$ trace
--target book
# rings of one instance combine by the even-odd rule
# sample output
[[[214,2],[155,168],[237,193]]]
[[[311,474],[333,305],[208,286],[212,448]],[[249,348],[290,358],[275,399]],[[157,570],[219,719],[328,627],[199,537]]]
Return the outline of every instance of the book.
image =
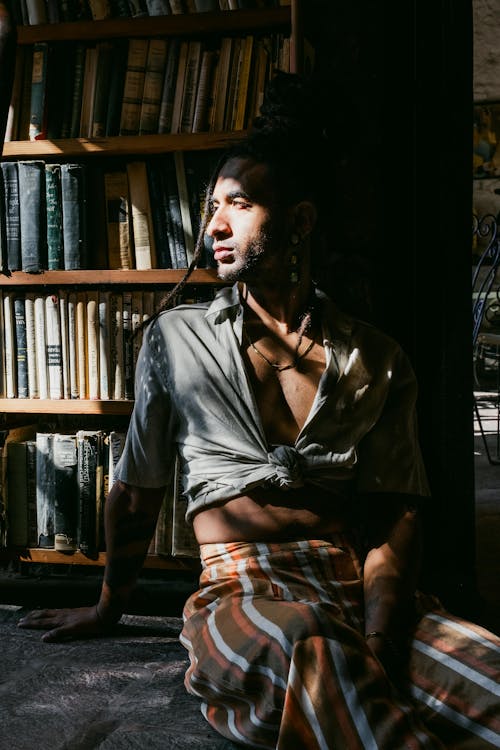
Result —
[[[88,372],[86,364],[87,344],[86,299],[86,292],[76,292],[76,299],[75,331],[76,337],[76,358],[78,386],[78,397],[85,400],[88,396]]]
[[[149,16],[163,16],[171,14],[170,5],[168,0],[146,0],[147,11]]]
[[[22,100],[23,79],[25,62],[27,58],[24,47],[18,46],[16,49],[16,57],[14,71],[14,76],[7,120],[4,139],[5,142],[19,140],[19,125]]]
[[[9,271],[21,270],[22,265],[21,260],[20,224],[19,203],[19,188],[17,162],[0,162],[0,164],[3,180],[3,187],[4,199],[3,214],[5,222],[6,262],[4,258],[4,263]]]
[[[31,45],[25,49],[25,56],[20,95],[21,97],[17,137],[20,140],[30,140],[30,135],[31,99],[33,64],[33,55],[34,49]]]
[[[183,234],[184,245],[184,249],[186,257],[186,265],[190,264],[193,258],[194,246],[193,230],[191,220],[190,198],[188,191],[184,163],[183,152],[177,151],[173,153],[174,158],[175,170]]]
[[[59,164],[53,164],[45,163],[45,193],[47,244],[47,266],[49,270],[63,269],[63,237],[62,214],[61,177],[61,168]]]
[[[48,380],[48,397],[51,399],[59,399],[63,398],[63,384],[62,355],[59,300],[57,294],[48,294],[45,298],[45,315],[46,337],[47,366]]]
[[[162,162],[163,168],[163,176],[165,196],[164,203],[168,225],[168,234],[170,245],[170,252],[173,268],[187,268],[187,257],[184,244],[184,234],[178,190],[175,164],[173,154],[166,154]]]
[[[96,54],[97,58],[96,67],[96,75],[90,133],[93,138],[106,136],[107,117],[107,113],[109,98],[111,75],[111,67],[113,60],[113,45],[109,42],[98,42],[96,48]]]
[[[132,329],[132,291],[124,290],[122,294],[122,317],[123,339],[123,361],[124,383],[124,398],[130,400],[134,398],[134,373],[133,352]]]
[[[218,0],[195,0],[195,5],[197,12],[208,12],[215,11],[219,10],[219,5]]]
[[[90,289],[86,294],[87,349],[86,355],[87,367],[88,391],[88,398],[92,400],[98,399],[100,394],[99,355],[99,292]]]
[[[243,42],[243,38],[235,37],[232,41],[230,68],[227,81],[225,110],[223,124],[223,130],[227,131],[231,129],[233,114],[235,103],[236,90],[240,60],[240,54]]]
[[[52,458],[54,466],[54,548],[59,551],[73,551],[77,549],[78,507],[78,465],[76,436],[72,434],[55,433],[52,438]]]
[[[110,346],[111,392],[113,400],[121,400],[125,398],[124,352],[123,327],[123,298],[121,293],[112,292],[110,301],[111,309],[111,333]]]
[[[86,230],[86,166],[78,163],[62,163],[61,168],[62,222],[63,230],[64,266],[66,270],[86,269],[87,257]]]
[[[212,94],[212,82],[216,59],[216,51],[212,49],[207,49],[203,51],[200,67],[199,79],[198,83],[191,131],[194,133],[207,131],[209,126],[208,118]]]
[[[144,86],[145,74],[149,41],[142,38],[140,39],[130,39],[129,43],[122,104],[120,122],[119,135],[137,135],[139,132],[141,110]]]
[[[156,160],[148,160],[146,164],[149,190],[152,201],[152,216],[158,267],[164,269],[173,267],[170,251],[170,243],[174,241],[171,235],[171,219],[168,206],[165,203],[166,197],[162,174],[162,165],[160,161]]]
[[[77,42],[75,46],[74,53],[73,80],[73,90],[71,102],[70,128],[69,137],[77,139],[80,135],[81,113],[83,93],[85,65],[86,57],[86,44],[82,42]]]
[[[9,546],[28,547],[28,469],[27,446],[26,441],[17,442],[13,441],[8,444],[7,455],[7,503],[8,537]]]
[[[29,547],[34,547],[38,544],[37,525],[36,492],[36,439],[26,439],[26,446],[27,476],[27,526],[28,536],[27,543]]]
[[[187,54],[185,75],[180,116],[179,117],[179,132],[192,132],[194,114],[198,89],[198,85],[203,48],[201,41],[193,40],[189,42]]]
[[[111,322],[111,311],[110,307],[111,303],[111,292],[108,290],[99,291],[98,312],[98,336],[99,358],[99,384],[100,398],[106,400],[111,398],[110,344]]]
[[[68,117],[69,102],[71,101],[73,77],[69,77],[72,72],[72,56],[67,44],[50,45],[49,50],[45,106],[46,112],[46,137],[49,140],[62,138],[63,117]]]
[[[15,354],[16,352],[16,336],[14,316],[14,293],[5,291],[3,295],[4,348],[5,356],[5,390],[7,398],[17,398],[17,375]]]
[[[133,269],[130,217],[128,177],[125,169],[104,173],[104,188],[106,208],[107,245],[108,255],[108,265],[110,269]]]
[[[8,457],[10,446],[14,443],[25,441],[34,437],[36,427],[31,424],[18,427],[13,427],[0,430],[0,547],[7,546],[9,525],[9,506],[12,508],[16,496],[9,492],[8,477]]]
[[[47,267],[46,254],[46,210],[45,187],[45,164],[42,160],[18,161],[19,201],[20,235],[21,249],[21,264],[23,272],[36,273]]]
[[[53,444],[53,433],[36,432],[36,484],[37,536],[38,546],[42,548],[53,548],[55,541],[54,519],[55,501],[55,476],[52,452]]]
[[[231,130],[242,130],[245,126],[248,101],[248,97],[254,38],[252,35],[247,35],[244,39],[241,47],[234,104],[231,125]]]
[[[98,50],[96,45],[89,45],[85,51],[85,59],[83,71],[83,81],[81,102],[80,117],[79,136],[85,138],[91,137],[93,124],[95,96],[98,68]]]
[[[180,39],[173,37],[168,43],[166,64],[164,77],[160,104],[158,128],[158,133],[163,134],[171,132],[173,111],[179,59],[180,45]]]
[[[28,398],[29,394],[28,383],[27,344],[25,305],[24,295],[20,294],[15,294],[13,301],[14,327],[15,335],[15,359],[17,382],[16,381],[17,398]]]
[[[68,292],[63,289],[59,291],[59,307],[60,329],[61,349],[62,371],[62,378],[63,398],[68,399],[71,397],[70,384],[69,359],[68,338]]]
[[[70,398],[74,399],[79,397],[80,393],[79,389],[78,368],[77,322],[77,299],[76,292],[69,292],[67,297],[68,341],[68,362],[69,378]]]
[[[43,295],[40,294],[35,296],[34,303],[35,342],[36,356],[36,367],[39,399],[45,399],[49,398],[49,394],[46,339],[45,301]]]
[[[85,554],[90,554],[96,551],[98,534],[97,525],[97,499],[100,494],[99,484],[102,480],[102,468],[100,476],[98,467],[103,465],[101,455],[102,449],[102,433],[98,431],[90,431],[80,430],[76,433],[78,446],[78,548]]]
[[[106,136],[114,136],[119,134],[123,97],[128,55],[128,44],[126,39],[115,40],[112,47],[109,84],[107,113],[106,114]]]
[[[109,448],[108,455],[109,459],[108,472],[108,493],[111,489],[115,480],[114,471],[115,473],[115,468],[122,454],[124,448],[126,436],[125,432],[111,430],[107,438]]]
[[[148,15],[147,9],[146,0],[128,0],[129,7],[130,11],[130,15],[132,18],[146,16]]]
[[[46,111],[45,104],[47,84],[47,74],[49,47],[48,42],[35,42],[33,49],[30,107],[29,140],[35,140],[46,137]]]
[[[167,40],[152,38],[149,42],[140,115],[139,126],[139,135],[154,134],[158,132],[160,107],[163,87],[163,81],[165,70],[167,55]]]
[[[111,17],[111,6],[109,0],[88,0],[89,7],[91,12],[92,20],[103,20]]]
[[[156,268],[156,252],[153,222],[146,165],[145,161],[133,161],[127,163],[127,172],[131,211],[133,243],[134,247],[135,267],[139,269]]]
[[[131,323],[133,371],[135,372],[135,369],[141,344],[142,337],[139,332],[139,329],[142,323],[143,317],[143,294],[141,290],[132,290],[131,307]]]
[[[213,132],[221,132],[224,127],[224,119],[227,95],[229,74],[233,41],[232,37],[222,37],[216,74],[215,89],[215,94],[212,109],[212,115],[209,129]]]
[[[189,46],[189,42],[183,39],[180,44],[178,58],[174,97],[172,109],[172,116],[170,132],[174,134],[180,132],[182,105],[184,93],[184,86]]]
[[[35,308],[34,307],[35,297],[34,293],[26,293],[24,300],[25,309],[26,329],[27,362],[28,380],[28,398],[33,399],[39,397],[38,380],[36,353]]]

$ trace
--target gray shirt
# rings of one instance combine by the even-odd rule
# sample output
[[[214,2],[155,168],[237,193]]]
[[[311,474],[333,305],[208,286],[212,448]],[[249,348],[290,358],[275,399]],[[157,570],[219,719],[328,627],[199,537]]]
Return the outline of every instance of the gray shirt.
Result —
[[[367,323],[359,322],[341,313],[327,296],[316,290],[322,323],[326,363],[310,413],[294,445],[269,445],[265,437],[257,405],[241,354],[243,310],[237,286],[220,290],[212,303],[182,305],[161,314],[146,330],[136,368],[135,403],[124,450],[114,476],[128,484],[143,487],[161,487],[171,480],[175,457],[179,456],[183,490],[188,502],[187,519],[201,510],[246,493],[259,485],[293,488],[306,484],[319,486],[332,492],[332,499],[352,489],[362,492],[392,492],[427,495],[428,488],[418,444],[415,408],[417,390],[415,377],[406,355],[395,341]]]

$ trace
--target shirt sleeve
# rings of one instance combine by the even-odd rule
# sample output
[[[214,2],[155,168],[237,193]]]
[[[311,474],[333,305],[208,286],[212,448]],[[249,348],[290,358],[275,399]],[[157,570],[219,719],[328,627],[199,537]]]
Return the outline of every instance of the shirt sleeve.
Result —
[[[135,402],[122,455],[115,469],[115,478],[131,485],[147,488],[161,487],[168,484],[173,474],[176,452],[174,439],[175,429],[175,412],[168,392],[167,379],[161,373],[166,364],[158,362],[161,349],[161,338],[147,329],[138,357],[135,373]]]
[[[358,448],[357,490],[361,493],[385,492],[426,496],[430,494],[426,473],[419,444],[416,408],[417,392],[417,381],[407,356],[399,349],[394,358],[386,399],[378,419],[372,428],[360,442]]]

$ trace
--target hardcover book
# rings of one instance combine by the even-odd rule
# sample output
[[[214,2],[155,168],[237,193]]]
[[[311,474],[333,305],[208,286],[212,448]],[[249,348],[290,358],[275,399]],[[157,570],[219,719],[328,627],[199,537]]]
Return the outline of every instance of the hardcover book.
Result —
[[[1,162],[0,164],[3,180],[3,193],[4,203],[2,212],[5,226],[5,230],[6,258],[3,259],[3,264],[10,271],[21,270],[21,251],[20,228],[19,197],[18,171],[16,162]]]
[[[45,105],[46,99],[48,61],[49,47],[47,42],[35,42],[33,49],[32,75],[31,84],[31,101],[30,110],[29,139],[34,140],[46,138],[46,109]]]
[[[59,301],[57,294],[48,294],[45,298],[46,349],[47,353],[48,395],[50,399],[59,399],[63,398],[63,377],[61,335]]]
[[[172,38],[169,42],[168,47],[166,64],[160,106],[159,114],[158,133],[163,134],[171,132],[174,101],[179,60],[180,42],[179,38]]]
[[[47,359],[46,332],[45,301],[43,295],[36,295],[34,302],[35,334],[36,356],[37,378],[39,395],[40,399],[49,399]]]
[[[102,431],[89,431],[79,430],[77,433],[78,451],[78,548],[85,554],[93,553],[97,548],[98,527],[97,500],[101,492],[99,485],[102,481]]]
[[[25,308],[26,330],[27,358],[28,382],[28,397],[31,399],[39,398],[38,377],[36,355],[36,339],[35,316],[35,295],[32,293],[27,293],[24,300]]]
[[[137,135],[139,132],[140,118],[143,94],[148,48],[149,43],[147,39],[130,39],[129,42],[128,54],[120,122],[120,135]]]
[[[110,298],[112,293],[108,290],[99,291],[98,312],[98,336],[99,358],[99,384],[100,398],[106,400],[111,398],[110,346],[111,316],[110,306],[111,302]]]
[[[7,478],[8,498],[7,507],[8,529],[8,540],[10,546],[19,547],[26,547],[28,543],[28,481],[27,448],[26,441],[9,443],[7,453]]]
[[[85,175],[86,169],[85,165],[76,163],[62,163],[61,169],[62,216],[63,222],[64,266],[66,270],[86,269],[87,257],[86,214],[86,184]]]
[[[156,252],[153,222],[146,165],[144,161],[127,162],[128,187],[130,199],[135,263],[136,269],[148,269],[156,267]]]
[[[28,383],[27,344],[26,322],[25,309],[25,301],[23,295],[15,295],[13,301],[14,325],[15,334],[16,354],[15,360],[17,377],[17,398],[28,398],[29,394]]]
[[[45,163],[39,160],[18,162],[19,198],[21,253],[22,271],[35,273],[47,268],[46,225],[45,172]]]
[[[149,43],[140,116],[139,127],[139,135],[152,134],[156,134],[158,131],[160,108],[167,54],[167,40],[163,39],[151,39]]]
[[[47,234],[47,257],[49,270],[63,269],[63,238],[62,215],[61,176],[61,168],[59,164],[47,164],[45,166],[45,180],[46,210],[47,218],[46,222]]]
[[[53,548],[55,541],[54,513],[55,509],[55,478],[53,458],[53,433],[36,432],[36,465],[37,487],[36,499],[37,517],[37,528],[38,546],[42,548]]]
[[[76,435],[56,433],[53,435],[52,452],[54,467],[54,548],[59,551],[73,551],[77,549],[78,503],[78,468]]]
[[[14,314],[14,294],[11,292],[3,292],[3,312],[4,334],[5,368],[5,389],[7,398],[16,398],[17,394],[17,372],[15,356],[16,336]]]
[[[121,293],[111,292],[111,338],[110,342],[111,364],[111,392],[113,400],[121,400],[125,398],[124,350],[123,323],[123,298]]]
[[[130,215],[128,178],[126,170],[118,170],[104,173],[104,186],[106,209],[107,244],[108,254],[109,269],[133,269],[133,261],[131,241]]]

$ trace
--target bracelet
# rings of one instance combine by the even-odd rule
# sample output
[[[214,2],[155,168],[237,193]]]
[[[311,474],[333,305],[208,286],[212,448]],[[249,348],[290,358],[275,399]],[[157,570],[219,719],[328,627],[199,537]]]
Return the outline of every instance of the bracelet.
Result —
[[[394,655],[399,656],[399,650],[394,642],[388,635],[381,631],[374,630],[370,632],[365,635],[365,640],[367,641],[373,638],[379,638],[383,640],[387,644],[388,648],[392,651]]]

